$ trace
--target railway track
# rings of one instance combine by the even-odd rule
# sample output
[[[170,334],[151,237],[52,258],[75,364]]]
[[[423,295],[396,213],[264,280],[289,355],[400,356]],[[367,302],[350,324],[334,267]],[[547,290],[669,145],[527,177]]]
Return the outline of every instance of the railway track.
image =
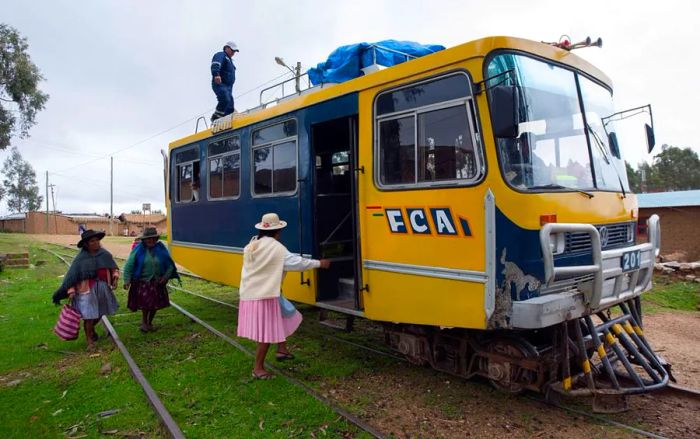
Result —
[[[151,406],[165,428],[173,439],[184,439],[185,437],[177,423],[174,420],[152,387],[143,374],[126,347],[121,341],[116,331],[107,317],[108,316],[102,316],[101,320],[111,338],[121,353],[127,363],[132,374],[143,390]],[[69,262],[65,260],[63,256],[48,249],[42,248],[45,251],[49,252],[55,256],[68,266],[70,266]]]
[[[662,439],[666,437],[657,433],[639,428],[601,416],[592,413],[577,409],[539,397],[529,396],[528,398],[533,401],[550,406],[574,415],[583,416],[594,421],[616,427],[644,437],[658,439]],[[317,334],[325,338],[331,339],[339,343],[345,344],[371,353],[406,362],[405,358],[385,351],[373,346],[369,346],[349,341],[339,337],[332,336],[325,334]],[[700,391],[672,384],[671,384],[663,390],[657,393],[662,394],[667,393],[694,399],[700,401]],[[170,286],[175,290],[224,306],[234,309],[238,308],[235,304],[222,301],[182,287]]]
[[[73,258],[77,254],[77,249],[73,247],[67,245],[61,244],[55,244],[51,243],[50,245],[54,245],[70,250],[75,251],[76,253],[70,254],[54,252],[57,256],[68,257]],[[211,282],[195,274],[185,271],[177,270],[180,275],[207,282]],[[127,259],[113,255],[113,259],[124,261]]]
[[[124,345],[120,340],[116,332],[106,316],[102,316],[103,322],[113,340],[129,365],[133,375],[148,397],[149,401],[164,425],[173,438],[178,439],[185,437],[142,373]],[[317,400],[323,403],[336,413],[358,428],[378,439],[383,439],[388,437],[363,421],[352,413],[322,395],[301,381],[271,364],[266,363],[266,367],[284,378],[292,384],[299,387],[305,392]],[[255,353],[225,334],[219,331],[209,324],[171,300],[169,304],[185,316],[203,327],[232,346],[249,356],[254,357]],[[63,257],[73,258],[75,254],[71,255],[61,254],[42,247],[42,249],[54,255],[67,265],[71,265]],[[220,304],[236,307],[225,302],[216,300],[203,295],[197,295],[202,298],[215,301]],[[168,287],[192,294],[197,294],[176,286]],[[185,274],[197,278],[202,279],[197,275]]]
[[[530,396],[531,400],[551,406],[574,415],[583,416],[594,421],[620,428],[641,436],[653,438],[664,438],[665,436],[649,431],[638,428],[597,415],[570,407],[541,398]],[[316,334],[324,338],[378,355],[400,361],[407,361],[404,357],[386,351],[378,347],[365,345],[327,334]],[[700,401],[700,391],[671,384],[657,394],[671,394]],[[234,309],[239,308],[235,304],[223,301],[217,299],[186,288],[170,285],[169,288],[223,306]],[[186,315],[192,320],[200,324],[212,333],[212,329],[220,334],[213,332],[217,336],[223,335],[228,343],[235,342],[202,320],[176,305],[176,309]],[[290,380],[296,380],[301,386],[306,386],[288,374],[270,365],[270,369]],[[200,276],[184,274],[189,277],[208,282]],[[243,348],[243,353],[253,354]]]

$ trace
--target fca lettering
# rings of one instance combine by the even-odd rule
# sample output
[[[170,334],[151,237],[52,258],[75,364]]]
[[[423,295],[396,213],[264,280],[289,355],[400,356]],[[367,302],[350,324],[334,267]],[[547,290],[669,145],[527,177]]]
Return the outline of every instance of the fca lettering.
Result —
[[[398,233],[407,234],[409,226],[413,234],[420,234],[429,235],[433,233],[433,228],[436,235],[450,236],[454,236],[459,234],[454,218],[449,207],[441,208],[429,208],[429,215],[423,208],[406,208],[405,213],[400,209],[385,209],[387,219],[389,227],[392,233]],[[461,228],[463,236],[472,236],[467,219],[459,218]],[[428,215],[432,220],[432,228],[428,219]]]

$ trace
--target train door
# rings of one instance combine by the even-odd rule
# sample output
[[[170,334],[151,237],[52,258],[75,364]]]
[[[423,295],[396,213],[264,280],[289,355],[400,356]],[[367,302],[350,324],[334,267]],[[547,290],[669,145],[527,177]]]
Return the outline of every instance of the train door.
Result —
[[[359,277],[359,235],[357,217],[356,174],[356,158],[357,118],[350,116],[312,125],[312,149],[315,161],[314,196],[314,238],[315,252],[319,257],[331,260],[330,269],[317,270],[317,303],[322,307],[351,313],[361,308],[358,293]]]

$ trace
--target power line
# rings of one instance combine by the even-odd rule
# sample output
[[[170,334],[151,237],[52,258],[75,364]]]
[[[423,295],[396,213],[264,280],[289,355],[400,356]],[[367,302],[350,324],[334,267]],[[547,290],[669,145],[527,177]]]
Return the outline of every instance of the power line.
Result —
[[[110,182],[99,180],[94,179],[86,178],[82,176],[68,175],[53,172],[52,175],[69,179],[73,181],[80,181],[109,186]],[[124,194],[140,198],[144,197],[151,198],[158,198],[148,193],[148,195],[144,192],[137,193],[128,191],[120,190],[118,195]],[[123,186],[130,187],[140,189],[144,188],[131,185],[120,185]]]
[[[58,147],[52,144],[42,140],[43,141],[38,142],[34,140],[26,139],[20,139],[24,142],[32,143],[36,147],[59,151],[71,154],[78,155],[85,155],[93,157],[99,159],[108,158],[97,154],[71,149],[63,148]],[[137,164],[153,166],[159,165],[161,163],[155,162],[149,162],[134,160],[130,159],[118,158],[119,161],[133,164]]]
[[[190,118],[174,126],[170,127],[148,137],[123,148],[108,153],[96,158],[71,167],[64,169],[58,172],[65,172],[94,162],[101,159],[114,155],[132,148],[175,129],[185,124],[198,119],[202,114],[206,114],[214,108],[210,107],[210,109],[197,113],[196,116]],[[272,82],[290,74],[289,72],[285,72],[285,73],[261,84],[247,91],[236,96],[235,98],[239,98]]]

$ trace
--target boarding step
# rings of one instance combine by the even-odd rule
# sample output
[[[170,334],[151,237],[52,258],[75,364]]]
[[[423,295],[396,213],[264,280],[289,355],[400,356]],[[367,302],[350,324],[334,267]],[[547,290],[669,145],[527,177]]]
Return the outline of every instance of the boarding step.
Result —
[[[319,323],[324,326],[334,329],[343,330],[350,333],[353,329],[354,320],[354,316],[350,315],[346,315],[338,319],[328,319],[328,309],[321,309],[319,313]],[[345,320],[345,324],[341,325],[338,320]]]
[[[29,253],[9,253],[4,255],[0,255],[1,264],[6,268],[29,268]]]

